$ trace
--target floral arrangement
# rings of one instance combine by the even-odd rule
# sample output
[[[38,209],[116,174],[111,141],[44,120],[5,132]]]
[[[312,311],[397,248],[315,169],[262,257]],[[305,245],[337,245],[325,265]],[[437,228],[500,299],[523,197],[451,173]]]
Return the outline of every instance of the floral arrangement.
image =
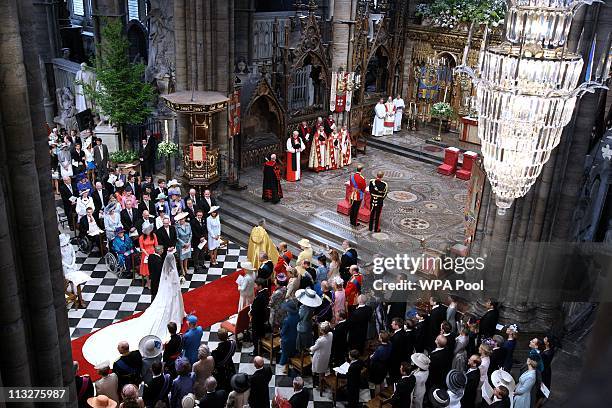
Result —
[[[121,150],[119,151],[113,152],[109,154],[109,157],[112,163],[132,163],[138,161],[139,157],[137,152],[133,151],[127,151]]]
[[[175,143],[171,141],[163,141],[158,145],[157,150],[158,157],[162,157],[167,158],[178,155],[179,151],[179,146]]]
[[[450,104],[445,102],[438,102],[433,105],[431,109],[431,115],[435,117],[437,117],[441,119],[448,119],[452,117],[454,113],[454,112]]]
[[[434,26],[452,29],[456,28],[462,23],[469,23],[474,22],[482,24],[489,24],[496,28],[504,19],[506,8],[506,3],[502,0],[435,0],[431,3],[417,5],[415,14],[431,21]]]

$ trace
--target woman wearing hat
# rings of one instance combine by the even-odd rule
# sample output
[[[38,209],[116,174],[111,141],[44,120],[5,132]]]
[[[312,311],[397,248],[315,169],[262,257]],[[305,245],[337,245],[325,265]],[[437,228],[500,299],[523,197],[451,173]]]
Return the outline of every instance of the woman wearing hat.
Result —
[[[424,353],[415,353],[411,355],[411,361],[414,368],[411,374],[415,377],[415,387],[412,396],[412,401],[411,408],[423,408],[423,402],[426,392],[426,384],[429,374],[429,368],[430,360]]]
[[[344,288],[344,282],[340,276],[335,276],[332,282],[333,290],[333,307],[334,321],[336,322],[340,321],[339,315],[341,311],[347,313],[347,306]]]
[[[175,216],[176,226],[177,243],[176,247],[181,266],[181,274],[183,277],[187,274],[188,268],[188,264],[192,251],[191,247],[192,233],[191,227],[189,223],[187,223],[187,218],[189,214],[186,212],[181,212]]]
[[[309,349],[313,353],[312,362],[312,371],[315,376],[313,379],[315,387],[319,384],[320,377],[325,375],[329,367],[331,355],[333,333],[329,322],[322,322],[319,327],[320,335],[313,346]]]
[[[176,218],[184,209],[183,204],[181,197],[181,190],[177,187],[169,188],[168,193],[170,197],[169,205],[170,213],[171,218],[175,221],[177,221]]]
[[[145,383],[149,383],[153,377],[153,374],[151,368],[153,363],[157,362],[161,363],[162,357],[162,342],[160,338],[154,335],[147,335],[140,340],[138,348],[142,358],[142,379]]]
[[[287,290],[288,279],[286,273],[276,273],[275,282],[276,289],[272,294],[269,301],[269,308],[270,312],[269,321],[273,331],[276,332],[280,327],[286,314],[281,305],[285,298]]]
[[[210,266],[217,266],[217,257],[218,249],[220,245],[221,241],[221,226],[219,214],[219,206],[212,206],[208,214],[210,216],[207,218],[208,246],[210,258]]]
[[[108,242],[112,242],[115,237],[115,232],[121,225],[120,213],[117,210],[118,202],[111,196],[108,204],[104,209],[104,226]]]
[[[467,378],[464,372],[461,370],[451,369],[448,373],[446,377],[446,383],[449,396],[449,408],[461,408],[461,398],[463,397],[466,384],[467,384]]]
[[[238,373],[233,375],[230,382],[232,390],[229,394],[225,407],[226,408],[242,408],[248,405],[248,401],[250,394],[249,383],[249,379],[247,374],[242,373]]]
[[[157,238],[153,230],[153,225],[147,221],[145,221],[142,226],[142,234],[139,238],[139,246],[141,250],[140,267],[140,275],[147,279],[146,287],[150,289],[150,286],[148,262],[149,256],[155,252],[155,248],[158,244]]]
[[[89,189],[85,189],[80,191],[80,196],[76,202],[76,212],[78,216],[77,224],[84,215],[85,217],[88,207],[95,211],[95,205],[92,198],[89,195]]]
[[[249,261],[245,261],[240,263],[241,268],[245,275],[241,275],[242,279],[237,280],[238,289],[240,294],[238,309],[238,313],[247,306],[251,305],[255,297],[255,281],[254,272],[256,268]]]
[[[322,299],[318,296],[314,290],[310,288],[296,290],[296,298],[301,304],[299,311],[300,320],[297,325],[298,337],[297,335],[296,347],[298,351],[301,351],[312,346],[314,342],[312,323],[312,319],[315,309],[322,304]]]
[[[281,355],[279,359],[279,365],[284,366],[283,370],[284,374],[288,372],[286,365],[291,357],[295,356],[296,350],[297,338],[298,334],[297,330],[297,326],[300,319],[298,311],[298,305],[295,299],[290,299],[281,304],[281,308],[286,314],[281,326],[280,332],[281,340]]]
[[[79,270],[76,261],[76,257],[74,249],[70,242],[70,237],[66,234],[60,234],[59,238],[63,271],[65,279],[72,283],[73,289],[76,288],[77,296],[79,307],[84,308],[85,306],[81,294],[81,285],[88,281],[91,277],[85,273]]]
[[[118,227],[115,231],[115,237],[112,242],[112,248],[118,258],[118,263],[127,270],[130,270],[132,265],[132,260],[130,255],[134,253],[133,243],[131,238],[125,236],[125,232],[123,227]]]
[[[125,195],[125,184],[123,180],[120,179],[115,182],[115,191],[114,196],[117,201],[121,206],[122,209],[126,208],[125,207],[123,202]]]

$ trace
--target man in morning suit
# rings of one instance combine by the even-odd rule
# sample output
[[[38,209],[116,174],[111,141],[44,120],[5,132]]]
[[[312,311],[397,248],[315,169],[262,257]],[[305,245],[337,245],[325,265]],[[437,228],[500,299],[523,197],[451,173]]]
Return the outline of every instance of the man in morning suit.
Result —
[[[139,212],[137,209],[133,208],[133,204],[132,200],[125,200],[125,207],[120,213],[120,218],[122,225],[126,232],[130,233],[136,230],[136,224],[137,220],[141,217]]]
[[[403,328],[404,323],[403,319],[396,317],[391,322],[391,327],[392,333],[390,339],[391,347],[391,357],[389,361],[389,374],[392,380],[395,382],[399,380],[400,376],[401,363],[405,361],[410,361],[406,351],[405,343],[406,339],[406,334]]]
[[[200,250],[199,246],[202,242],[206,242],[207,238],[207,228],[206,219],[202,209],[196,209],[196,213],[194,218],[190,220],[190,222],[192,233],[192,258],[194,267],[203,266],[205,260],[204,256],[206,251],[206,244]]]
[[[411,408],[412,393],[416,384],[416,378],[410,375],[411,370],[410,363],[404,361],[401,364],[400,371],[401,377],[395,385],[395,390],[390,399],[393,408]]]
[[[248,401],[251,408],[267,408],[270,406],[269,391],[269,386],[272,376],[272,372],[270,367],[264,367],[264,360],[261,356],[257,356],[252,360],[255,367],[255,372],[250,377],[250,393]]]
[[[108,168],[109,154],[107,145],[103,144],[101,138],[96,138],[96,145],[94,148],[94,162],[96,169],[96,175],[98,179],[104,179],[108,173]]]
[[[158,290],[160,281],[163,262],[162,256],[164,249],[160,244],[155,247],[155,252],[148,257],[148,262],[149,276],[151,288],[151,302],[154,300]]]
[[[371,197],[371,210],[369,222],[369,230],[371,231],[380,232],[380,217],[383,206],[383,202],[387,195],[388,191],[388,184],[382,180],[384,173],[383,171],[378,171],[376,179],[371,180],[369,184],[369,190]]]
[[[510,408],[511,404],[509,396],[509,390],[504,386],[501,385],[493,389],[493,395],[494,395],[492,403],[488,408]]]
[[[163,226],[156,230],[156,235],[158,239],[158,244],[164,246],[164,258],[169,247],[175,247],[177,242],[177,238],[176,231],[174,226],[170,225],[170,219],[167,215],[163,220]]]
[[[361,386],[361,372],[365,364],[359,359],[361,353],[357,350],[351,350],[349,353],[349,367],[346,375],[347,381],[345,389],[339,391],[339,395],[338,400],[347,400],[347,408],[357,408],[359,405],[359,397]],[[343,399],[342,394],[346,393]]]
[[[348,335],[349,345],[352,349],[357,349],[360,353],[364,349],[367,338],[368,325],[372,314],[372,308],[366,304],[366,295],[358,295],[358,305],[354,311],[350,315],[348,320],[349,326],[349,331]]]
[[[251,305],[249,314],[251,319],[252,333],[254,350],[251,354],[256,357],[259,353],[259,342],[265,335],[265,326],[268,319],[268,303],[269,297],[266,285],[266,281],[258,277],[255,281],[256,296]]]
[[[109,199],[109,193],[103,188],[103,184],[99,181],[95,183],[95,190],[91,194],[94,204],[95,211],[94,212],[94,217],[99,220],[99,213],[104,210],[104,209],[108,203]]]
[[[272,277],[274,270],[274,265],[273,261],[269,259],[268,254],[264,252],[259,253],[260,266],[257,273],[257,278],[260,278],[266,281],[266,287],[270,290],[272,282]]]
[[[217,380],[211,376],[206,379],[205,384],[206,392],[200,400],[199,407],[204,408],[224,408],[227,399],[227,395],[226,391],[222,390],[217,390]]]
[[[139,200],[138,209],[141,213],[145,210],[146,210],[150,213],[155,213],[155,203],[152,199],[151,201],[151,197],[150,193],[143,190],[142,194],[142,198],[143,199]]]
[[[307,408],[310,397],[308,391],[304,387],[304,382],[302,378],[298,376],[293,379],[293,386],[294,394],[290,397],[289,402],[292,408]]]
[[[332,345],[332,361],[335,367],[339,366],[346,362],[348,350],[348,332],[349,324],[346,320],[347,314],[345,310],[340,310],[338,314],[339,321],[337,321],[333,330]]]
[[[425,345],[425,347],[429,350],[433,349],[436,337],[440,334],[441,330],[441,323],[446,319],[446,315],[447,307],[439,302],[438,298],[434,296],[430,296],[430,302],[431,310],[429,315],[427,319],[427,339]]]
[[[153,173],[154,163],[155,159],[154,154],[154,146],[145,139],[143,139],[142,142],[139,154],[139,158],[141,166],[142,174],[145,175],[152,175]]]
[[[448,356],[449,352],[446,348],[446,338],[442,335],[438,335],[435,341],[436,347],[429,355],[430,360],[429,371],[429,375],[426,383],[427,389],[439,387],[444,387],[446,374],[450,371],[449,359]]]
[[[160,401],[164,402],[168,407],[169,405],[168,394],[172,384],[172,380],[169,373],[163,373],[163,367],[161,362],[156,361],[152,363],[151,368],[153,376],[149,382],[144,384],[143,393],[142,397],[147,408],[154,408],[157,402]]]
[[[198,203],[203,210],[206,217],[208,216],[211,207],[216,206],[217,204],[216,199],[211,196],[211,191],[207,189],[207,190],[204,191],[204,197],[200,200],[198,200]]]
[[[119,391],[127,384],[140,384],[141,380],[142,364],[142,356],[138,350],[130,351],[129,348],[129,343],[125,341],[122,341],[118,343],[117,349],[121,356],[113,365],[113,372],[117,374],[119,385]]]
[[[358,260],[358,254],[356,250],[350,246],[352,245],[348,240],[344,240],[342,244],[343,251],[344,251],[341,257],[339,269],[340,277],[346,282],[351,279],[351,275],[349,271],[350,267],[357,264]]]
[[[62,200],[64,212],[67,217],[69,226],[71,230],[74,230],[76,220],[75,213],[76,203],[76,199],[78,199],[78,195],[76,185],[71,181],[70,177],[63,177],[63,183],[60,184],[59,189],[60,195]]]
[[[362,174],[363,166],[358,166],[356,172],[350,178],[349,182],[352,187],[352,190],[350,198],[351,203],[350,212],[350,224],[353,226],[358,226],[358,213],[361,206],[362,201],[364,197],[366,188],[366,181]]]
[[[491,338],[496,332],[496,326],[498,323],[499,318],[498,303],[491,299],[487,299],[484,307],[487,307],[487,311],[481,318],[479,324],[479,334],[481,340],[485,338]]]
[[[476,408],[476,399],[480,377],[480,372],[479,367],[481,363],[481,359],[478,353],[470,356],[467,363],[468,368],[466,372],[467,381],[464,390],[464,394],[461,400],[461,408]]]

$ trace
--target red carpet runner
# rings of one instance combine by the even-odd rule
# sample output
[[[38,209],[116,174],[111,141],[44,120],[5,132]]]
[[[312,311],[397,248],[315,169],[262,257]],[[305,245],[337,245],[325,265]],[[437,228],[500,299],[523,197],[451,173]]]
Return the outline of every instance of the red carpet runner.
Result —
[[[232,274],[218,279],[210,283],[188,292],[183,295],[185,310],[187,313],[194,312],[198,319],[198,324],[204,328],[206,328],[216,323],[224,320],[237,312],[239,295],[235,281],[238,275],[238,271]],[[85,374],[89,374],[93,380],[97,380],[99,377],[91,364],[85,360],[82,354],[82,347],[86,340],[93,333],[91,333],[72,341],[72,350],[73,360],[78,361],[81,375]],[[140,315],[140,313],[130,316],[122,320],[123,321],[131,319]]]

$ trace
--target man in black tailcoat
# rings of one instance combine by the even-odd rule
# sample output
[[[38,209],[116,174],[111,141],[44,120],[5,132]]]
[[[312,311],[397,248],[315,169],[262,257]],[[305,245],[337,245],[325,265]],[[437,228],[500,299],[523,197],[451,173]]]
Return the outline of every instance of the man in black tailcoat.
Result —
[[[154,300],[158,290],[160,281],[163,262],[162,255],[164,251],[164,247],[158,244],[155,248],[155,252],[148,257],[148,264],[149,274],[151,289],[151,302]]]

